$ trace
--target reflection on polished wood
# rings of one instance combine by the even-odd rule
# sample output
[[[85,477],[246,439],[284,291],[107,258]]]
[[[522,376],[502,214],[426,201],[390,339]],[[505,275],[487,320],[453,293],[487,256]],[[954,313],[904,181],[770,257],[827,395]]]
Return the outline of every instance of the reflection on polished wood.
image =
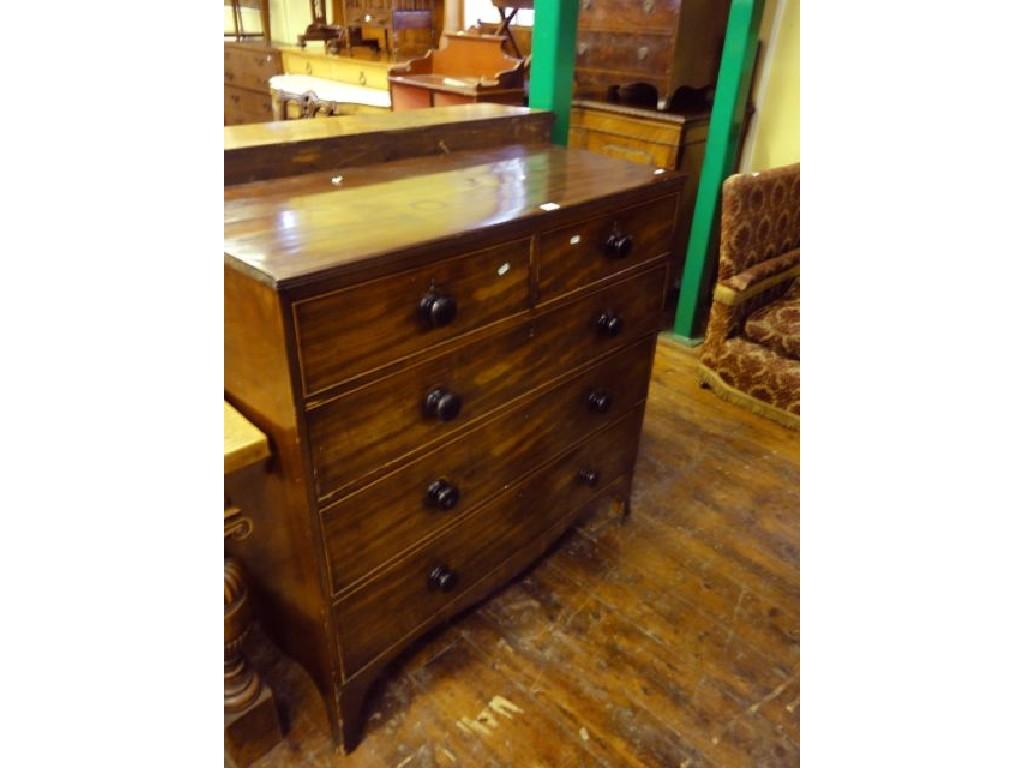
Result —
[[[342,119],[294,120],[235,126],[224,130],[225,185],[423,156],[431,156],[464,150],[477,150],[515,144],[532,145],[549,143],[553,114],[547,111],[492,104],[481,103],[399,113],[350,115]]]
[[[443,159],[419,158],[346,169],[338,174],[318,173],[276,180],[274,184],[254,183],[225,188],[225,250],[229,260],[279,288],[296,286],[312,278],[341,277],[363,267],[395,267],[393,255],[406,248],[418,247],[403,267],[430,260],[437,247],[458,239],[463,247],[486,241],[489,228],[504,223],[515,225],[505,231],[506,240],[539,227],[556,227],[583,214],[611,212],[662,189],[668,194],[679,185],[679,176],[671,171],[656,175],[652,169],[582,151],[552,147],[511,146],[498,150],[457,152]]]
[[[285,741],[258,763],[258,768],[418,766],[673,766],[797,766],[799,762],[799,436],[698,388],[694,353],[663,337],[659,342],[640,446],[630,522],[621,526],[613,510],[600,507],[531,571],[407,653],[367,701],[367,728],[361,748],[344,757],[334,748],[320,697],[302,669],[261,643],[256,650],[293,723]]]

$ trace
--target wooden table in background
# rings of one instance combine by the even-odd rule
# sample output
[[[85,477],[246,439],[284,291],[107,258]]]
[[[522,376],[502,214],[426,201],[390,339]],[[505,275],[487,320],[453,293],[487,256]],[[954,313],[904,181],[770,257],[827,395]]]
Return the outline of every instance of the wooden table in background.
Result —
[[[228,765],[244,768],[273,748],[283,737],[272,693],[242,654],[242,645],[252,624],[252,609],[241,565],[233,558],[225,557],[225,629],[224,633],[225,653],[224,691],[225,699],[225,754]],[[224,409],[225,539],[245,540],[252,532],[252,522],[231,498],[239,484],[251,482],[251,475],[261,471],[270,455],[267,437],[225,401]]]

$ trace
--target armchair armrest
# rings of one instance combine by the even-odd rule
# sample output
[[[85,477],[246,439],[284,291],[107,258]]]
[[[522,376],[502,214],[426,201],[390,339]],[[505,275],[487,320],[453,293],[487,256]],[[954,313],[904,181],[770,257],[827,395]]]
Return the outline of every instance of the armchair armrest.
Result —
[[[783,282],[799,275],[799,262],[800,250],[798,248],[762,262],[717,284],[714,291],[714,301],[731,306],[736,306]]]

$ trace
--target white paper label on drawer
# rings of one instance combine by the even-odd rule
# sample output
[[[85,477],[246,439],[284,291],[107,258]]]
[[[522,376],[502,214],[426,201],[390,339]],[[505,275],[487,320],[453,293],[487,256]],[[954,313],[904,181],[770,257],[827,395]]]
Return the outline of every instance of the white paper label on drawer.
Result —
[[[570,245],[578,245],[581,241],[581,236],[575,233],[570,239]]]
[[[499,266],[497,273],[499,277],[506,275],[510,271],[511,267],[510,263],[506,262]]]

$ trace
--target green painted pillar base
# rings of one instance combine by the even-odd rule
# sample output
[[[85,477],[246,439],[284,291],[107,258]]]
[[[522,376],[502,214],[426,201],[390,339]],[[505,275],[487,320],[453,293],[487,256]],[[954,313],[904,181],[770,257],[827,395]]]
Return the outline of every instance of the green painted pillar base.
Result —
[[[531,62],[529,107],[551,110],[556,114],[552,134],[552,142],[565,146],[568,141],[568,129],[572,98],[574,66],[576,57],[576,41],[579,0],[536,0]]]
[[[722,184],[735,166],[756,54],[759,30],[764,8],[764,0],[732,0],[710,122],[708,137],[686,255],[674,327],[675,335],[691,339],[697,338],[703,330],[709,304],[713,266],[709,261],[709,253],[717,253],[710,240],[716,232],[720,209]]]

